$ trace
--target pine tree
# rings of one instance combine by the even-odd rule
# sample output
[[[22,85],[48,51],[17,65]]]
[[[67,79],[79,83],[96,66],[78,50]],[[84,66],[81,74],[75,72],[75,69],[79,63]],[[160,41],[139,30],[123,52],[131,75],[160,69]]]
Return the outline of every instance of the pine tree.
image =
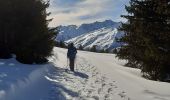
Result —
[[[1,37],[6,40],[6,43],[0,42],[5,45],[8,44],[10,52],[16,54],[17,58],[16,59],[21,62],[24,63],[30,63],[30,64],[34,62],[39,63],[41,63],[45,61],[46,57],[50,56],[53,48],[54,44],[55,33],[50,29],[48,28],[48,24],[50,20],[45,19],[50,14],[46,12],[46,7],[47,9],[49,5],[49,1],[47,2],[40,0],[0,0],[6,4],[7,5],[2,5],[8,10],[4,12],[2,16],[6,16],[5,20],[1,24],[2,30],[4,30],[3,34],[7,34],[6,35],[7,38]],[[7,25],[5,24],[8,23]]]
[[[92,52],[97,52],[96,45],[95,45],[89,50]]]
[[[128,64],[134,67],[138,67],[141,68],[143,75],[148,78],[155,80],[162,80],[166,78],[166,74],[170,73],[166,70],[169,70],[170,64],[168,60],[169,59],[170,59],[170,29],[170,3],[168,3],[168,0],[130,0],[130,5],[125,7],[127,11],[130,14],[121,16],[125,18],[129,21],[128,22],[121,25],[123,26],[119,29],[125,32],[125,36],[117,41],[122,42],[126,44],[118,51],[117,56],[121,59],[126,59],[129,61]]]
[[[59,47],[64,48],[66,48],[67,47],[63,41],[60,41],[59,43]]]
[[[108,48],[104,50],[105,53],[109,53],[110,52]]]
[[[84,48],[81,44],[78,49],[81,50],[85,49]]]
[[[118,50],[116,49],[118,48],[114,48],[112,51],[113,54],[116,54]]]
[[[105,53],[105,50],[104,49],[100,49],[99,52],[100,53]]]
[[[20,11],[22,16],[21,17],[19,21],[20,21],[20,25],[22,25],[21,33],[20,31],[17,38],[20,38],[16,40],[19,47],[18,47],[15,49],[17,54],[18,60],[25,60],[21,62],[31,63],[33,62],[40,63],[44,61],[45,57],[47,57],[51,55],[51,52],[54,45],[54,40],[55,34],[51,31],[48,28],[48,22],[46,19],[46,18],[48,15],[48,13],[46,13],[46,9],[49,5],[49,2],[45,2],[41,0],[24,0],[19,2],[22,4],[17,8],[21,8],[24,9]],[[24,6],[24,7],[21,6],[25,5]],[[23,32],[25,33],[22,33]],[[30,56],[31,55],[33,56]]]
[[[10,58],[11,56],[10,49],[9,49],[12,42],[13,42],[12,39],[14,33],[12,32],[14,28],[9,24],[14,24],[12,23],[16,20],[13,18],[12,19],[13,12],[11,4],[12,1],[10,0],[1,0],[0,3],[0,58]],[[10,34],[10,30],[11,32],[13,34]],[[8,40],[11,39],[11,41]]]

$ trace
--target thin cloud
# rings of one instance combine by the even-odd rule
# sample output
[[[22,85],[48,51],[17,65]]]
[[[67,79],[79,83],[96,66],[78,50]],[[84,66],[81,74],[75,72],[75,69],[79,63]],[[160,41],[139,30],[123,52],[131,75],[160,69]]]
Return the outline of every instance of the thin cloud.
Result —
[[[51,16],[48,17],[50,18],[54,18],[52,22],[51,21],[50,26],[66,25],[73,24],[79,24],[92,22],[96,21],[100,21],[108,19],[111,19],[117,21],[123,20],[120,17],[120,15],[125,13],[124,7],[128,0],[100,0],[102,1],[96,0],[52,0],[50,8],[49,7],[48,11],[52,12]]]

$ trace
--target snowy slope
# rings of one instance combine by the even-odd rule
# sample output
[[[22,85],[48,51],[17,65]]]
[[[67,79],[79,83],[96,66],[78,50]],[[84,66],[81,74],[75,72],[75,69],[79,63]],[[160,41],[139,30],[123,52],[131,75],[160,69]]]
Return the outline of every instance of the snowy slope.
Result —
[[[41,100],[46,100],[49,98],[48,93],[51,89],[52,88],[52,84],[48,81],[46,80],[44,76],[47,75],[47,72],[50,67],[48,64],[44,65],[27,65],[18,63],[13,57],[12,59],[4,60],[0,59],[0,100]]]
[[[74,25],[66,26],[60,26],[59,28],[60,30],[56,40],[59,41],[65,41],[67,43],[73,42],[78,48],[80,44],[81,45],[86,48],[90,48],[94,46],[95,45],[97,45],[97,48],[100,49],[110,49],[115,48],[121,46],[115,40],[115,38],[121,38],[119,37],[123,35],[123,32],[118,31],[119,26],[120,28],[121,23],[117,22],[114,22],[110,20],[107,20],[103,22],[96,22],[88,24],[83,24],[79,26]]]
[[[131,68],[124,67],[125,61],[121,61],[117,60],[113,54],[101,54],[82,51],[78,51],[78,55],[77,56],[75,72],[74,73],[68,70],[68,66],[66,55],[67,50],[59,48],[54,48],[54,56],[49,58],[50,62],[44,65],[26,65],[18,63],[15,59],[0,60],[0,100],[170,100],[170,83],[159,82],[147,80],[141,77],[140,70]]]
[[[123,32],[119,32],[117,28],[103,28],[92,32],[90,32],[86,34],[81,35],[67,41],[65,42],[68,43],[74,43],[76,47],[79,47],[81,45],[85,48],[83,49],[92,48],[94,46],[96,46],[98,50],[106,49],[110,49],[110,50],[114,48],[120,47],[121,45],[121,44],[116,42],[116,38],[121,38],[119,37],[123,36]]]
[[[114,22],[110,20],[107,20],[103,22],[96,22],[87,24],[83,24],[79,26],[74,25],[64,26],[59,26],[59,31],[60,29],[58,36],[57,34],[57,39],[55,40],[60,41],[66,41],[73,38],[81,35],[84,34],[94,31],[99,30],[97,29],[108,28],[118,28],[120,25],[120,23]]]

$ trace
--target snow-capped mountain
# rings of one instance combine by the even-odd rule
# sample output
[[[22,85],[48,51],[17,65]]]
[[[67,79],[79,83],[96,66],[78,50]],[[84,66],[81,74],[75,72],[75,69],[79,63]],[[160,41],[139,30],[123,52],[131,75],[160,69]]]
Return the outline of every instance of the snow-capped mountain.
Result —
[[[120,38],[123,34],[123,32],[118,31],[118,29],[121,24],[120,22],[114,22],[111,20],[106,20],[102,22],[96,22],[88,24],[83,24],[79,26],[74,25],[64,26],[60,26],[59,29],[59,33],[56,40],[59,41],[63,41],[67,43],[71,43],[72,42],[74,43],[76,47],[83,46],[85,49],[93,47],[94,45],[98,48],[96,49],[112,49],[120,46],[122,44],[117,43],[115,40],[115,38]]]
[[[120,23],[114,22],[110,20],[107,20],[103,22],[96,22],[88,24],[83,24],[79,26],[73,25],[63,26],[59,26],[59,33],[56,40],[59,41],[66,41],[73,38],[81,35],[84,34],[97,30],[103,28],[111,28],[115,27],[115,28],[119,27]]]
[[[123,34],[123,32],[118,32],[118,29],[116,28],[101,28],[103,29],[99,29],[95,31],[87,33],[88,34],[83,34],[67,41],[66,42],[66,43],[70,43],[73,42],[77,48],[78,47],[80,46],[80,45],[84,47],[85,49],[92,48],[93,46],[97,46],[95,47],[99,50],[106,49],[110,49],[110,50],[114,48],[120,47],[121,45],[121,44],[116,42],[116,38],[120,38]]]

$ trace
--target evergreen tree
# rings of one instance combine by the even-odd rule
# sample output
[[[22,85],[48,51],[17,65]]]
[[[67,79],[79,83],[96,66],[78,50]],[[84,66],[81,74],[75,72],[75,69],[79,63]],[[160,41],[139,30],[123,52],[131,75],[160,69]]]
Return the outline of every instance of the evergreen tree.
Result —
[[[97,52],[96,45],[95,45],[89,50],[92,52]]]
[[[12,1],[10,0],[1,0],[0,3],[0,58],[10,58],[11,55],[10,50],[10,48],[9,50],[11,43],[14,41],[10,38],[12,38],[14,33],[12,31],[11,33],[13,34],[10,34],[10,30],[11,32],[14,28],[10,25],[16,20],[12,17],[13,13],[13,10],[11,4]],[[11,41],[8,40],[11,39]]]
[[[99,52],[100,53],[105,53],[105,50],[104,49],[100,49]]]
[[[113,54],[116,54],[118,50],[116,49],[118,48],[114,48],[112,51]]]
[[[104,49],[105,53],[109,53],[109,49],[105,49],[105,51]]]
[[[55,44],[56,47],[59,47],[60,45],[59,46],[60,42],[56,41]]]
[[[66,48],[67,47],[63,41],[60,41],[59,43],[59,47],[64,48]]]
[[[40,63],[44,62],[46,58],[47,57],[51,55],[51,52],[54,45],[55,34],[52,30],[48,28],[48,24],[50,20],[45,19],[50,14],[46,12],[46,8],[48,8],[50,2],[46,2],[42,0],[1,0],[2,3],[3,1],[5,5],[2,4],[6,9],[5,13],[1,15],[6,17],[3,23],[0,22],[3,31],[0,31],[0,34],[5,34],[7,38],[3,37],[2,38],[6,40],[6,43],[0,42],[4,45],[8,44],[10,52],[16,54],[17,58],[16,59],[21,62],[24,63],[34,63],[32,62]],[[7,25],[5,24],[8,23]]]
[[[79,47],[79,50],[83,50],[83,46],[81,44]]]
[[[125,36],[118,40],[120,42],[127,43],[118,51],[117,56],[121,59],[127,59],[129,64],[130,65],[136,67],[140,67],[145,77],[155,80],[162,80],[166,78],[166,74],[169,74],[168,70],[170,69],[170,64],[168,60],[169,58],[170,60],[170,5],[169,0],[130,0],[130,5],[125,7],[127,11],[130,14],[121,16],[125,18],[129,21],[128,22],[121,25],[123,26],[119,29],[125,32]]]

